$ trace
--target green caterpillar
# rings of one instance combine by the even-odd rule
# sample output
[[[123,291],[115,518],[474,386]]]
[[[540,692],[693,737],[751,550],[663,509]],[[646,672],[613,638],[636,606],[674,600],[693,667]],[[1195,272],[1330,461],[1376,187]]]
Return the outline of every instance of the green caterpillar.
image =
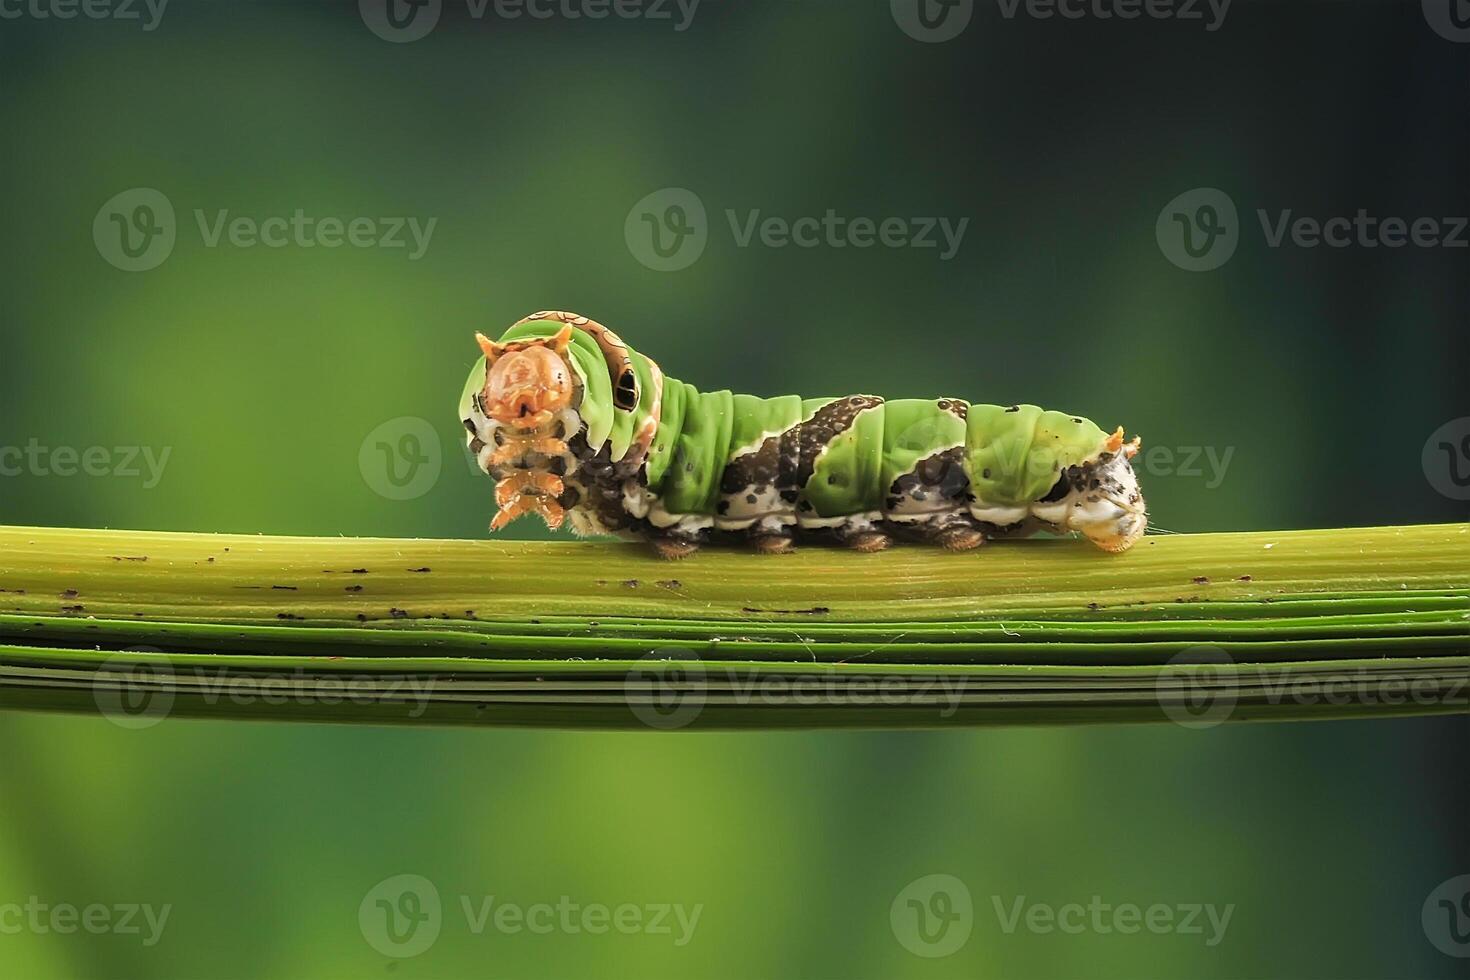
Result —
[[[1031,533],[1036,530],[1079,531],[1106,551],[1125,551],[1145,532],[1146,510],[1131,463],[1140,440],[1125,443],[1121,427],[1110,435],[1086,419],[1031,406],[970,404],[957,398],[888,400],[864,394],[844,398],[758,397],[725,391],[705,392],[671,378],[603,325],[574,314],[548,310],[516,322],[498,342],[476,335],[484,355],[471,371],[459,408],[471,450],[482,469],[497,480],[494,531],[525,514],[539,514],[554,529],[568,517],[577,532],[650,541],[664,557],[682,557],[706,542],[745,538],[763,552],[788,551],[796,538],[827,538],[864,551],[881,550],[898,534],[965,551],[992,537]]]

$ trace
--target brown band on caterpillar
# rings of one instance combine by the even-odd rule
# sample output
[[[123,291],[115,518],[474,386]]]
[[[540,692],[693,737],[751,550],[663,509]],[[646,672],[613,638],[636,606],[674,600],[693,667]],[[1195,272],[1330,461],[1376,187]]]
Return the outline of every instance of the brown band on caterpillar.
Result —
[[[549,319],[571,325],[591,335],[599,347],[608,366],[615,408],[625,411],[634,411],[639,404],[640,394],[637,379],[626,344],[612,331],[603,325],[584,316],[564,311],[542,311],[525,318],[529,320]]]
[[[635,460],[640,462],[646,458],[656,437],[661,420],[663,391],[665,382],[664,376],[658,365],[650,359],[647,360],[653,386],[653,394],[648,414],[638,432],[637,431],[623,460]]]

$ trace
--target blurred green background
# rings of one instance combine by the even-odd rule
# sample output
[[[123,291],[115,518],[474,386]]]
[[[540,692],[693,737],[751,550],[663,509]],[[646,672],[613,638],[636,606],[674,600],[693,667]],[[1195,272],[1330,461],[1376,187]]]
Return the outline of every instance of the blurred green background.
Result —
[[[1146,457],[1142,475],[1156,524],[1176,532],[1465,520],[1420,455],[1432,431],[1470,413],[1467,250],[1443,247],[1272,247],[1256,215],[1444,217],[1470,215],[1470,45],[1440,35],[1417,3],[1234,3],[1222,21],[1038,17],[979,2],[957,37],[929,41],[899,0],[781,0],[624,6],[640,16],[520,18],[450,0],[386,21],[380,3],[172,2],[156,15],[57,18],[51,0],[0,1],[0,121],[6,235],[0,241],[0,448],[0,519],[7,523],[294,534],[481,537],[493,510],[489,482],[471,474],[454,409],[479,329],[493,334],[529,311],[559,307],[599,318],[686,381],[764,394],[861,392],[1034,402],[1125,425],[1171,455]],[[172,720],[140,732],[90,718],[0,716],[0,975],[19,977],[1011,977],[1446,977],[1463,975],[1425,936],[1420,906],[1439,882],[1470,870],[1465,719],[1258,726],[910,733],[610,734],[340,728]],[[1085,903],[1235,905],[1222,942],[1197,935],[1006,933],[993,902]],[[702,904],[690,942],[663,935],[473,932],[459,903]],[[968,221],[959,248],[742,245],[730,222],[826,215]],[[910,881],[939,872],[964,880],[976,906],[970,940],[944,959],[913,956],[890,928],[890,907]],[[445,904],[439,939],[412,959],[382,956],[359,929],[358,907],[380,881],[407,872],[432,881]],[[435,223],[420,257],[409,247],[209,244],[222,211],[253,226],[300,211],[305,218],[368,219],[358,237],[391,234],[395,218]],[[7,928],[6,905],[170,904],[162,939]],[[1238,211],[1229,259],[1208,272],[1180,268],[1166,204],[1195,188],[1219,188]],[[643,214],[670,230],[669,187],[691,190],[706,216],[662,272]]]

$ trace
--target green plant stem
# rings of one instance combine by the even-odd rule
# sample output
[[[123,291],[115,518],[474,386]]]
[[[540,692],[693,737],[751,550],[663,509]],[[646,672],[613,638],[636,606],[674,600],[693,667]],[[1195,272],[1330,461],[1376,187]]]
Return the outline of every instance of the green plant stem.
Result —
[[[1003,542],[960,555],[913,545],[870,556],[815,546],[781,557],[712,549],[669,564],[632,545],[273,537],[0,527],[0,706],[97,711],[97,690],[136,665],[163,665],[177,714],[306,719],[572,725],[636,725],[647,684],[698,683],[700,725],[906,725],[1159,719],[1176,689],[1229,694],[1233,719],[1465,712],[1470,670],[1470,524],[1148,537],[1122,556],[1108,556],[1079,541]],[[1349,678],[1373,687],[1367,696],[1310,699],[1281,685]],[[371,693],[410,680],[433,688],[414,717]],[[319,692],[331,678],[363,684],[361,703],[326,704]],[[294,695],[277,704],[217,694],[226,679],[236,694],[287,683]],[[916,688],[952,683],[951,711],[941,716]],[[775,680],[795,675],[820,691],[804,704]],[[1389,685],[1418,683],[1422,697],[1385,696]],[[893,698],[850,696],[878,684],[892,685]]]

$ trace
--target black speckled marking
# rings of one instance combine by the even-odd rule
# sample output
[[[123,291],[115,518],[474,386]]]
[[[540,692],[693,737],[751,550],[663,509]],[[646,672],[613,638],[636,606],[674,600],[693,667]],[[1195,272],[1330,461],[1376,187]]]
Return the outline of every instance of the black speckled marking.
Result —
[[[763,441],[756,450],[737,456],[726,465],[721,475],[720,492],[722,496],[732,496],[772,485],[778,478],[780,470],[779,441],[781,436],[771,436]]]
[[[568,449],[578,460],[578,468],[566,481],[564,492],[557,500],[565,510],[578,506],[591,511],[597,521],[609,531],[634,531],[646,533],[652,529],[647,521],[636,518],[627,512],[623,496],[623,484],[630,479],[645,479],[642,466],[631,467],[621,462],[611,462],[611,444],[604,444],[598,453],[592,454],[583,430],[568,441]]]
[[[960,504],[966,502],[969,494],[969,481],[964,469],[964,446],[958,446],[919,460],[913,471],[900,477],[890,486],[886,502],[890,510],[895,508],[899,499],[905,497],[918,501],[924,501],[934,496]]]
[[[778,437],[779,441],[780,463],[777,484],[779,490],[800,492],[810,480],[818,458],[826,447],[839,435],[851,427],[860,414],[883,404],[883,399],[876,396],[856,395],[837,399],[817,410],[810,420],[792,427]]]
[[[940,409],[951,413],[961,420],[967,420],[968,416],[968,403],[962,399],[950,398],[944,398],[938,400],[937,404]]]

